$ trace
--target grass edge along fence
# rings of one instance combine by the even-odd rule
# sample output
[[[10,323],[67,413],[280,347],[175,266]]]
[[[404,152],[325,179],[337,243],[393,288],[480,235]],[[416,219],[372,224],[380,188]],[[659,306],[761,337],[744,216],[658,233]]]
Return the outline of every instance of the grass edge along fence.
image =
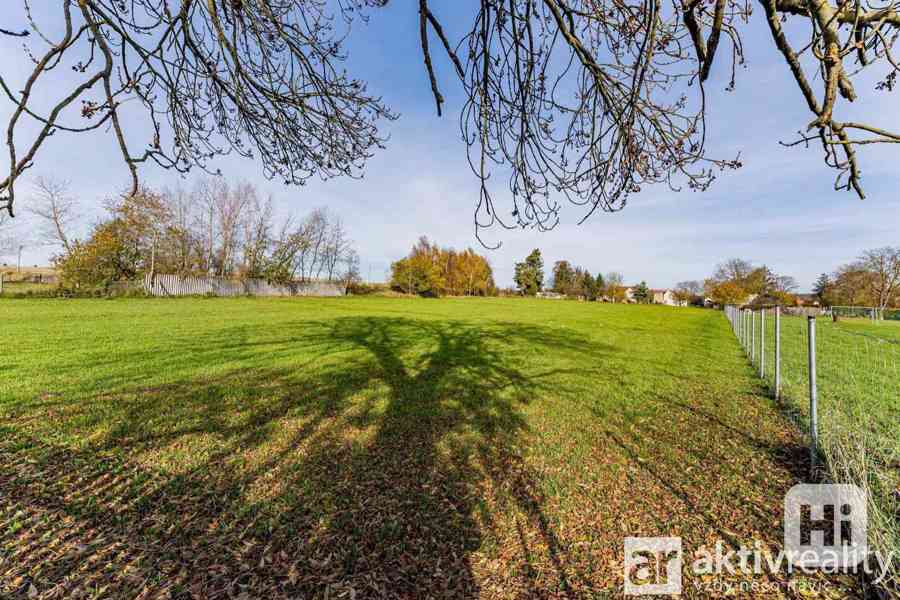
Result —
[[[864,490],[868,499],[868,534],[870,547],[886,556],[900,551],[900,365],[900,340],[876,335],[863,335],[829,319],[817,319],[814,315],[791,316],[780,308],[744,308],[730,305],[725,307],[725,314],[735,335],[760,378],[769,385],[775,397],[792,415],[808,437],[813,470],[833,482],[855,484]],[[900,557],[895,556],[891,571],[883,582],[883,591],[893,598],[900,598]]]

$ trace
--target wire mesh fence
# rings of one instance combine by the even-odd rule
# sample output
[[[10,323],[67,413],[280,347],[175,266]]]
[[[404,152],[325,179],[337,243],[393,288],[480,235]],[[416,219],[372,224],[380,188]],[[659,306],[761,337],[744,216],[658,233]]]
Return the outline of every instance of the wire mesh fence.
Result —
[[[854,484],[865,490],[869,499],[869,541],[871,546],[887,555],[900,549],[900,322],[875,323],[860,319],[841,320],[784,314],[780,308],[744,309],[729,305],[724,312],[752,364],[775,395],[794,416],[808,435],[814,463],[834,482]],[[900,589],[900,575],[895,564],[892,574],[894,590]]]
[[[877,324],[883,321],[900,321],[900,309],[896,309],[858,306],[833,306],[828,310],[832,314],[840,317],[859,318],[868,319]]]

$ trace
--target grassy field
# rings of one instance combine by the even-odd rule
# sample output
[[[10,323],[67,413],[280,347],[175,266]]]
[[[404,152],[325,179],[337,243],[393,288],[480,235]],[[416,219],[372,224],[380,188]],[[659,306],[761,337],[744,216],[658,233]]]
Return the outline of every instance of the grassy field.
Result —
[[[624,536],[682,535],[687,553],[722,540],[731,546],[756,541],[780,545],[783,495],[808,469],[803,437],[768,396],[746,360],[721,313],[696,309],[520,300],[346,298],[342,299],[14,300],[0,302],[5,357],[0,366],[0,593],[17,597],[134,597],[373,598],[600,598],[621,596]],[[858,593],[848,579],[796,579],[793,583],[828,584],[823,594],[837,599]],[[705,591],[685,572],[687,597],[710,597]],[[754,580],[783,586],[788,577],[774,574]]]
[[[22,297],[30,294],[42,294],[50,292],[56,288],[56,285],[16,281],[10,282],[8,281],[3,283],[2,297]]]
[[[818,411],[820,446],[831,480],[858,484],[870,492],[869,543],[886,553],[900,548],[900,334],[900,324],[888,321],[876,323],[863,319],[842,319],[835,323],[829,318],[818,318],[816,325]],[[796,412],[802,427],[809,422],[808,319],[786,316],[782,320],[782,376],[784,400],[789,410]],[[766,344],[769,363],[766,380],[774,390],[774,320],[770,314],[767,320]]]
[[[838,320],[837,327],[848,332],[864,334],[889,340],[900,342],[900,321],[896,320],[884,320],[876,322],[866,319],[845,319]]]
[[[820,399],[824,410],[852,418],[890,443],[895,453],[900,452],[900,370],[900,345],[894,335],[900,328],[890,325],[842,320],[835,324],[829,318],[819,318],[817,322],[817,370]],[[807,320],[799,317],[785,317],[782,324],[783,376],[786,395],[804,400],[797,405],[805,410],[808,403],[808,357]],[[770,358],[774,355],[774,318],[767,319],[767,352]],[[771,381],[775,374],[770,368],[766,379]]]

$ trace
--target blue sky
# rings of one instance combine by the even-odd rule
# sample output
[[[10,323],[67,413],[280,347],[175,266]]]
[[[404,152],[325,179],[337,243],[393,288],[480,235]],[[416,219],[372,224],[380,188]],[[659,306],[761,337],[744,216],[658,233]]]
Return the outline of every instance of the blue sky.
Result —
[[[865,147],[860,150],[867,200],[832,191],[833,174],[823,166],[820,150],[786,149],[778,144],[812,120],[782,60],[769,40],[761,10],[744,29],[747,66],[739,69],[737,90],[725,92],[730,65],[724,52],[708,85],[708,147],[712,156],[732,157],[740,150],[744,168],[724,174],[708,191],[674,193],[663,187],[645,189],[619,214],[598,213],[579,227],[582,208],[565,206],[560,224],[553,232],[492,230],[483,235],[489,241],[503,243],[499,250],[481,250],[491,261],[499,285],[511,284],[513,265],[535,247],[542,249],[546,265],[563,258],[596,272],[621,271],[629,282],[643,280],[657,288],[708,276],[717,262],[735,256],[767,264],[776,271],[795,276],[806,290],[820,273],[852,260],[863,248],[900,244],[900,204],[897,168],[900,147]],[[458,132],[457,112],[462,102],[445,61],[437,64],[447,101],[444,118],[437,119],[419,51],[416,3],[412,0],[394,0],[383,10],[373,11],[370,24],[354,29],[349,45],[349,71],[366,80],[402,118],[382,126],[391,137],[387,148],[370,161],[364,180],[314,181],[300,189],[264,179],[259,163],[228,158],[216,163],[228,177],[249,180],[273,196],[281,213],[302,214],[317,206],[328,206],[343,218],[361,254],[363,275],[382,280],[391,261],[403,255],[421,234],[446,246],[476,247],[471,218],[479,188],[469,170]],[[99,132],[88,137],[56,136],[44,149],[29,176],[52,175],[70,180],[85,209],[85,226],[101,212],[100,202],[126,185],[127,176],[109,133]],[[887,128],[900,129],[896,95],[872,92],[871,80],[857,82],[862,100],[852,107],[843,106],[840,118],[874,121]],[[462,0],[439,7],[448,30],[457,36],[463,31],[469,0]],[[22,56],[21,41],[0,37],[4,76],[18,84],[22,73],[7,57]],[[149,167],[141,172],[144,183],[161,186],[177,184],[177,175]],[[25,254],[27,263],[45,262],[52,250],[36,247]],[[27,201],[28,183],[19,187],[20,209]],[[0,116],[5,120],[12,104],[0,100]],[[14,226],[28,228],[34,226],[24,218]],[[506,197],[497,189],[498,204]]]

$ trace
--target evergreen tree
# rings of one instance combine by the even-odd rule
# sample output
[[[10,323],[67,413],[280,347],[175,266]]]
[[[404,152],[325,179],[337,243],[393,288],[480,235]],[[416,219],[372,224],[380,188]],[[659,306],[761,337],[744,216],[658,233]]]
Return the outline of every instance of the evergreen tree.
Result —
[[[822,303],[825,301],[825,297],[832,284],[831,279],[827,273],[822,273],[814,284],[814,293]]]
[[[539,249],[534,249],[523,262],[516,263],[514,280],[519,291],[522,295],[534,296],[543,288],[543,260]]]
[[[642,280],[640,284],[636,286],[633,292],[633,297],[636,302],[641,303],[649,303],[651,299],[651,294],[649,289],[647,286],[645,281]]]
[[[605,293],[606,283],[602,274],[600,272],[596,275],[594,287],[597,299]]]
[[[574,278],[574,283],[570,295],[577,297],[582,297],[586,298],[590,296],[590,291],[593,285],[593,278],[586,269],[576,266]]]
[[[562,260],[555,263],[553,269],[553,291],[565,295],[569,295],[575,282],[575,273],[568,261]]]
[[[596,285],[596,281],[589,271],[585,270],[583,273],[583,281],[582,286],[585,299],[591,301],[596,300],[598,293]]]

